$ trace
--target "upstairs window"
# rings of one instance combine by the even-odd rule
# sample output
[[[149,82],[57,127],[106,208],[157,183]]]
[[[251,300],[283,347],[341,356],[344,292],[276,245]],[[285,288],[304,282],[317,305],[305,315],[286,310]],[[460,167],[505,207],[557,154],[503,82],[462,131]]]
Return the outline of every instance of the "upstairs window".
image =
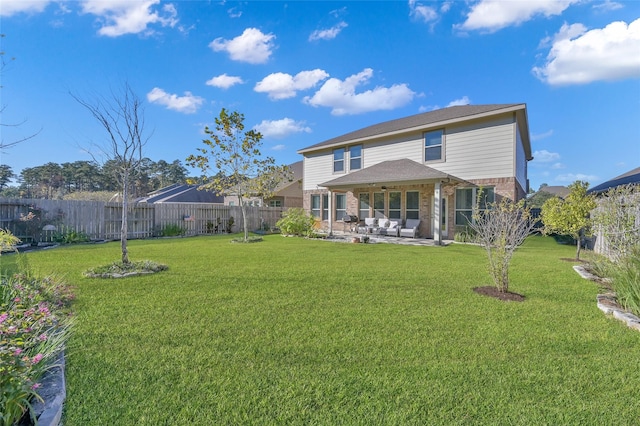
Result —
[[[443,159],[443,130],[434,131],[425,133],[425,162],[441,160]]]
[[[345,156],[345,148],[340,148],[338,149],[334,149],[333,152],[333,172],[335,173],[340,172],[344,172],[345,170],[344,158]]]
[[[349,148],[350,167],[350,171],[354,170],[358,170],[362,168],[362,145],[356,145]]]

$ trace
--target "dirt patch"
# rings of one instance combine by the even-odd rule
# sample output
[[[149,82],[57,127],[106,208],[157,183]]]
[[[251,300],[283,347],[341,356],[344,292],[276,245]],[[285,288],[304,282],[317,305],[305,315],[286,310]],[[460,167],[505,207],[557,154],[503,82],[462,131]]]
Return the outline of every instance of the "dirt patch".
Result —
[[[568,262],[581,263],[586,263],[586,261],[581,259],[571,258],[560,258],[560,260]]]
[[[500,300],[507,301],[524,302],[526,297],[517,293],[509,292],[502,292],[498,290],[496,286],[484,286],[482,287],[477,287],[473,288],[473,291],[479,294],[499,299]]]

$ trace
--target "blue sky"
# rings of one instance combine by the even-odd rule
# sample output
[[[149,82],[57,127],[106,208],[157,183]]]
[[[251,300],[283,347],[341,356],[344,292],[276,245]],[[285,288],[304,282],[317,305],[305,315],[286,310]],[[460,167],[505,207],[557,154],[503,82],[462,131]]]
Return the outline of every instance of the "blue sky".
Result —
[[[83,149],[104,142],[106,134],[68,92],[84,98],[109,94],[127,82],[141,99],[146,100],[145,118],[150,137],[144,155],[154,160],[183,160],[202,145],[203,131],[224,108],[244,113],[246,128],[255,128],[264,134],[262,152],[285,164],[300,160],[296,150],[368,125],[452,105],[466,104],[527,103],[534,161],[529,163],[529,177],[533,190],[543,184],[566,185],[579,178],[595,185],[640,165],[640,2],[607,0],[525,1],[442,1],[256,2],[127,0],[83,1],[0,0],[0,17],[5,66],[2,73],[2,124],[21,124],[0,129],[5,144],[40,131],[34,138],[2,152],[0,160],[16,172],[51,161],[59,163],[92,159]]]

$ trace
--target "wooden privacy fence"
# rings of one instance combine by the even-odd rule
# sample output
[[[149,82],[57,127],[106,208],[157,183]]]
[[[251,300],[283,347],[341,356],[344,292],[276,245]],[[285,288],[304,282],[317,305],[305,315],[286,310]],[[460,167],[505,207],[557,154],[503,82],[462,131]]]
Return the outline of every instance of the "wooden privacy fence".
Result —
[[[36,199],[16,199],[0,198],[0,228],[7,229],[26,242],[50,240],[54,233],[72,231],[83,232],[93,239],[115,240],[120,238],[122,207],[121,203],[113,202]],[[244,230],[240,206],[226,206],[218,204],[196,203],[160,203],[156,204],[130,203],[128,211],[128,238],[146,238],[160,235],[164,227],[176,225],[184,229],[186,235],[196,235],[226,232],[229,227],[230,218],[234,218],[231,232],[238,232]],[[247,206],[248,230],[253,231],[273,227],[287,208],[259,207]]]

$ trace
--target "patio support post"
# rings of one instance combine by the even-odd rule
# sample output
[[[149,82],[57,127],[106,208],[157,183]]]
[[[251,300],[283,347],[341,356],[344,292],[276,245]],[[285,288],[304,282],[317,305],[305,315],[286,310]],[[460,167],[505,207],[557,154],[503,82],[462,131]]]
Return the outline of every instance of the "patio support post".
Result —
[[[333,236],[333,221],[332,206],[333,202],[332,197],[332,193],[330,189],[328,192],[328,220],[329,232],[329,236]]]
[[[442,195],[441,192],[441,187],[442,183],[439,181],[434,184],[434,209],[433,230],[433,234],[434,242],[437,246],[442,244],[441,222],[441,211],[442,213],[441,204]]]

